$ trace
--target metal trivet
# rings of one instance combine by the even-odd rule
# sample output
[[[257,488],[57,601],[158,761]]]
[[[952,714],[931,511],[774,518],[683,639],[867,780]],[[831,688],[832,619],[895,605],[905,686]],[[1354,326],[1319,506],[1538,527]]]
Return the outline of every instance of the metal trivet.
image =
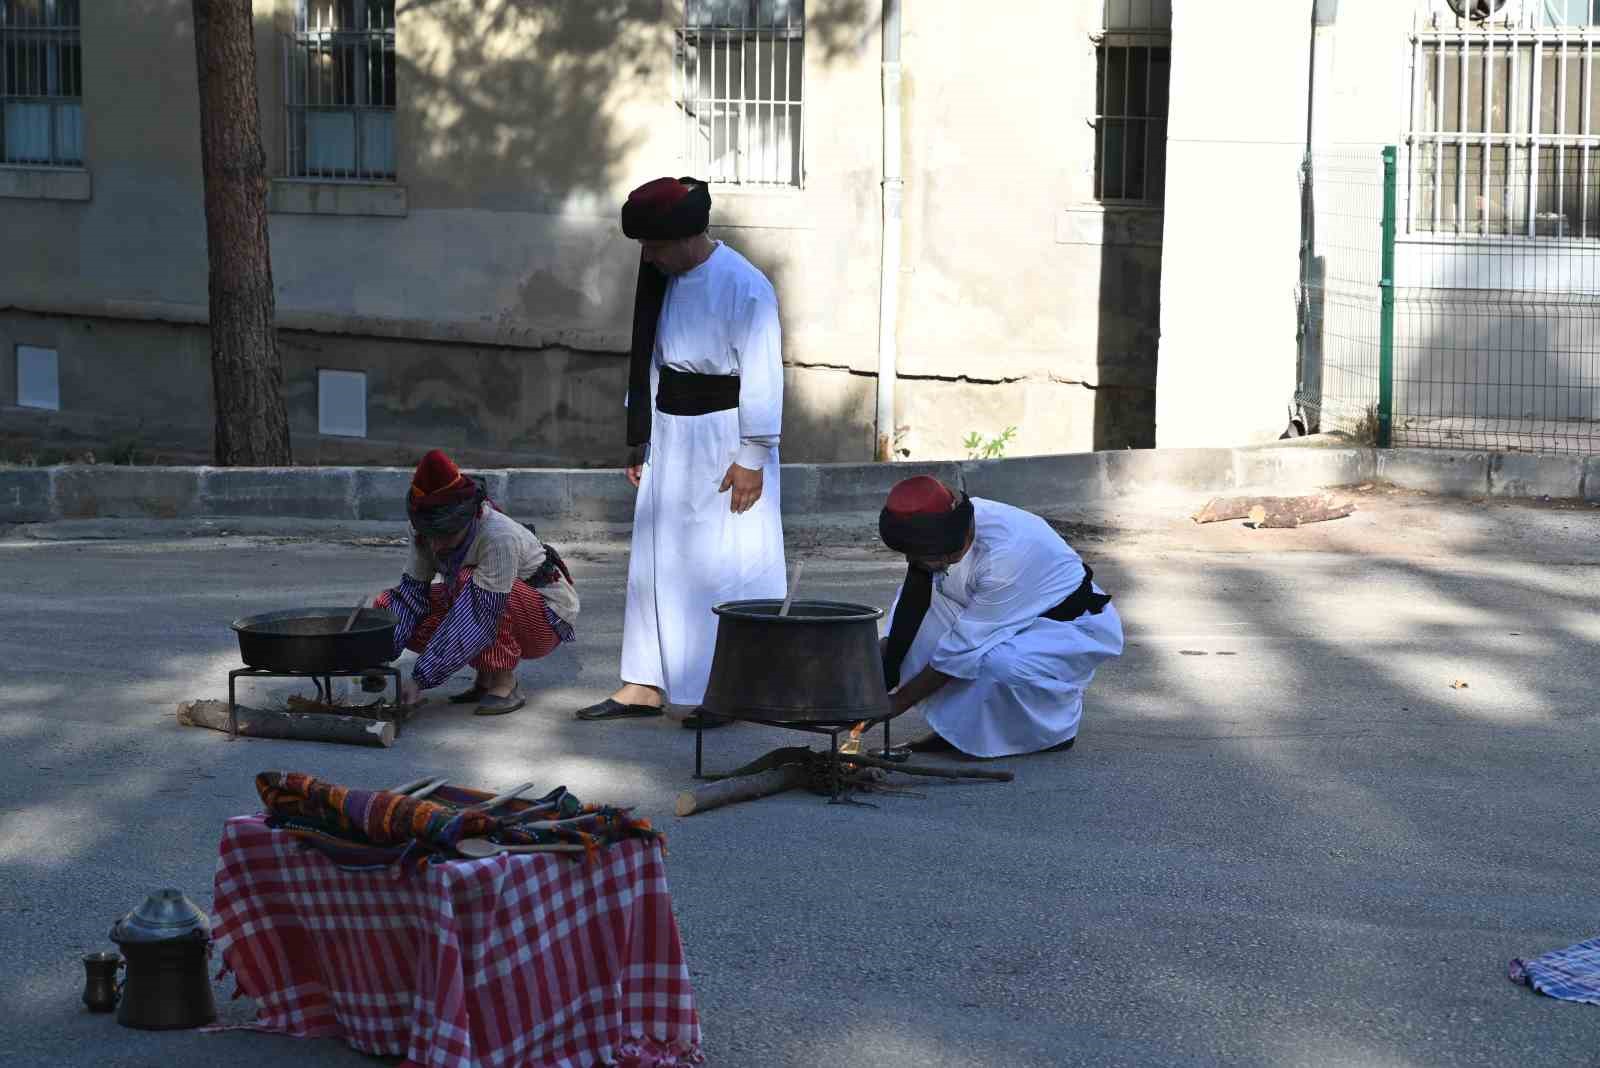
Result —
[[[387,675],[393,680],[395,697],[394,706],[398,709],[400,701],[401,676],[399,670],[389,665],[377,667],[316,673],[278,671],[261,668],[246,667],[229,671],[229,696],[228,700],[230,740],[238,738],[235,686],[237,678],[292,678],[311,679],[316,687],[320,701],[325,705],[332,707],[332,678],[362,678],[373,675]]]

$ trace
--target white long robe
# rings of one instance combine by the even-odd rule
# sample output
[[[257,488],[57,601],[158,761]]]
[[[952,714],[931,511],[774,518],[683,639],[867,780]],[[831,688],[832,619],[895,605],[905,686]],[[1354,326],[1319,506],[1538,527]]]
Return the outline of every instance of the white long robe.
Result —
[[[964,559],[936,576],[930,607],[902,665],[900,680],[908,682],[928,666],[954,678],[918,706],[933,729],[965,753],[987,757],[1036,752],[1076,737],[1082,713],[1083,696],[1100,662],[1120,655],[1124,646],[1121,622],[1114,605],[1065,623],[1041,617],[1078,589],[1086,572],[1079,555],[1039,516],[996,502],[974,498],[975,541]]]
[[[781,337],[776,297],[768,280],[740,254],[720,243],[704,264],[671,278],[659,322],[651,376],[652,404],[661,366],[697,373],[740,376],[739,408],[697,416],[674,416],[653,410],[650,446],[637,496],[626,600],[621,676],[624,681],[662,688],[671,704],[699,706],[705,695],[718,628],[713,606],[730,600],[785,597],[786,585],[777,442],[781,431],[782,391]],[[763,470],[763,494],[755,506],[739,516],[730,512],[731,493],[718,492],[729,465],[737,460],[744,467]]]

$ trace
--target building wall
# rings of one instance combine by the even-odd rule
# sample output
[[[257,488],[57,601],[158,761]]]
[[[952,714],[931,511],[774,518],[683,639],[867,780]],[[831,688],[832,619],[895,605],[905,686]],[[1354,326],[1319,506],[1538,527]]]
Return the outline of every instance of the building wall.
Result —
[[[343,458],[439,443],[524,462],[617,463],[636,249],[617,232],[617,207],[629,188],[661,173],[683,173],[681,117],[673,100],[675,0],[636,0],[604,5],[568,0],[442,0],[400,5],[396,184],[272,183],[270,229],[287,389],[300,459]],[[1159,212],[1105,214],[1092,206],[1095,5],[1019,0],[1004,19],[974,19],[956,0],[922,0],[905,13],[905,209],[900,315],[899,447],[913,458],[959,455],[963,436],[1018,427],[1011,454],[1150,443],[1161,225]],[[7,409],[6,421],[154,434],[197,444],[209,429],[205,244],[192,33],[188,0],[133,0],[87,12],[83,31],[88,200],[0,198],[0,231],[34,254],[0,261],[0,332],[55,335],[61,351],[64,413],[54,418]],[[780,294],[787,366],[786,459],[855,460],[872,455],[877,344],[881,153],[878,4],[855,0],[813,0],[807,6],[805,189],[758,191],[714,187],[713,230],[768,272]],[[294,0],[257,0],[257,77],[269,170],[284,174],[281,33],[291,27]],[[315,434],[316,369],[366,370],[371,403],[366,443]],[[1017,34],[1017,24],[1050,25],[1051,34]]]

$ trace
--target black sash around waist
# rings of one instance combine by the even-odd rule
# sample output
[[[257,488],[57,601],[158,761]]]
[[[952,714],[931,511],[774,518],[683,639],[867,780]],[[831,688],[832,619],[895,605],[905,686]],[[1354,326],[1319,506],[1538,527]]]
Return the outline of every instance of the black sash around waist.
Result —
[[[1096,593],[1093,588],[1093,571],[1085,563],[1085,575],[1079,587],[1063,601],[1053,608],[1043,613],[1042,618],[1060,622],[1070,622],[1086,614],[1099,614],[1112,599],[1109,595]]]
[[[696,416],[738,408],[740,393],[740,380],[738,375],[711,375],[682,371],[666,366],[661,366],[655,407],[663,413],[678,416]]]

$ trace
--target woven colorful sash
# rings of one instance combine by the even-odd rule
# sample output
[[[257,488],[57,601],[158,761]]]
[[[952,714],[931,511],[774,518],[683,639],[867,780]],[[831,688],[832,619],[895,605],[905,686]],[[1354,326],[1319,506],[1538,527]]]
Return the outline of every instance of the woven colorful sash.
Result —
[[[399,864],[403,869],[457,858],[454,846],[463,839],[481,837],[507,845],[566,843],[583,845],[590,860],[599,848],[626,837],[659,837],[648,821],[607,806],[585,806],[562,786],[535,800],[514,800],[496,808],[494,813],[467,811],[467,807],[490,799],[490,792],[445,785],[423,800],[388,791],[353,789],[298,772],[266,771],[256,776],[256,789],[267,811],[269,825],[287,832],[327,855],[342,869],[373,869]],[[531,820],[564,820],[562,827],[531,830],[516,823]]]

